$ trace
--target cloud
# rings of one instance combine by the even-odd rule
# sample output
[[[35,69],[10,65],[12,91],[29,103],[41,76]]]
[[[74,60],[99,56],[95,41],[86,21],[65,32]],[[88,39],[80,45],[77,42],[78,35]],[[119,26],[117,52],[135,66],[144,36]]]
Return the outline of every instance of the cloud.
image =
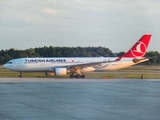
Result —
[[[47,43],[50,44],[68,46],[103,46],[107,47],[109,46],[113,46],[121,39],[128,42],[129,45],[130,41],[124,36],[126,35],[134,39],[138,38],[134,36],[139,36],[138,37],[147,32],[156,34],[158,38],[159,34],[158,32],[160,27],[159,23],[160,21],[159,9],[160,3],[158,0],[151,1],[141,0],[142,1],[137,0],[133,1],[123,0],[119,1],[115,0],[77,0],[47,0],[43,1],[37,0],[14,0],[14,2],[12,0],[8,0],[4,1],[0,1],[0,24],[1,28],[0,32],[4,35],[0,39],[5,41],[15,39],[15,43],[22,38],[24,41],[24,47],[27,45],[26,41],[31,42],[38,43],[42,45]],[[117,47],[112,48],[118,51]],[[118,46],[122,46],[123,41],[120,45]],[[127,46],[125,44],[124,48]]]
[[[62,18],[67,21],[71,19],[74,20],[83,20],[83,22],[91,21],[98,18],[107,20],[110,22],[114,20],[115,21],[119,21],[116,18],[120,17],[128,19],[131,18],[144,16],[147,17],[154,15],[158,15],[158,11],[157,11],[159,3],[159,1],[155,8],[155,4],[153,8],[153,2],[145,2],[145,4],[144,5],[144,1],[140,2],[136,0],[137,1],[129,1],[125,0],[121,1],[114,1],[107,0],[109,1],[103,0],[97,1],[87,0],[89,1],[81,0],[74,0],[76,1],[70,0],[60,0],[36,1],[38,0],[34,1],[28,0],[30,1],[5,2],[4,5],[8,7],[5,8],[6,15],[5,19],[9,19],[14,21],[30,23],[36,24],[53,23],[52,21],[56,22],[57,23],[61,17]]]
[[[50,16],[55,16],[60,13],[60,11],[52,8],[46,8],[42,11],[44,11],[44,14],[46,14]]]

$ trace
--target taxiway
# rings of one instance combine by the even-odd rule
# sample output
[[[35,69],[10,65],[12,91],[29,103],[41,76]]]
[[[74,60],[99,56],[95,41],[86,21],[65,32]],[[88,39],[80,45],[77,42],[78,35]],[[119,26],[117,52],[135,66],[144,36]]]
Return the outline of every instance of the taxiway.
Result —
[[[0,78],[0,120],[63,120],[107,120],[105,119],[112,120],[136,120],[160,120],[160,80],[153,79],[143,80],[134,80],[136,79],[128,80],[118,80],[88,79],[63,79],[41,78],[21,78],[23,79],[15,78]]]

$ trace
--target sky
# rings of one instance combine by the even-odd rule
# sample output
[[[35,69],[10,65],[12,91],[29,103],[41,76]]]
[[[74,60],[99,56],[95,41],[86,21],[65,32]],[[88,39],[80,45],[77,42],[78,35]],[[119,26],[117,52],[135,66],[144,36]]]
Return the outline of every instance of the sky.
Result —
[[[13,48],[20,50],[39,47],[50,46],[57,47],[55,46],[64,47],[78,47],[76,46],[85,47],[98,47],[100,46],[108,48],[113,52],[120,52],[124,51],[127,52],[138,39],[144,34],[152,34],[151,42],[147,51],[156,51],[160,52],[160,0],[136,0],[132,1],[126,0],[0,0],[0,50],[5,50]]]

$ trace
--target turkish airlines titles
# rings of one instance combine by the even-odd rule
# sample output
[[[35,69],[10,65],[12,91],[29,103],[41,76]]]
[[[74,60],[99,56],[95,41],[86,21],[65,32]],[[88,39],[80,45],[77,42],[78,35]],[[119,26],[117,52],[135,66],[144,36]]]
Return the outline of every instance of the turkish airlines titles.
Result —
[[[63,63],[67,61],[64,59],[25,59],[25,63],[41,63],[45,62],[58,63]]]

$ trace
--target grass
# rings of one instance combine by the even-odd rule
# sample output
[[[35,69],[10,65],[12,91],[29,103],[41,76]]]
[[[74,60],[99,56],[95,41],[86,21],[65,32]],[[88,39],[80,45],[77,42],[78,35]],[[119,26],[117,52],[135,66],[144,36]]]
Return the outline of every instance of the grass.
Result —
[[[132,66],[132,67],[119,70],[102,72],[85,73],[86,78],[95,78],[95,79],[97,78],[110,79],[116,78],[120,79],[118,78],[135,79],[139,79],[143,73],[143,78],[146,79],[160,79],[160,66]],[[42,72],[26,72],[22,73],[23,77],[27,78],[31,77],[40,78],[48,77],[49,78],[69,78],[69,75],[61,76],[44,76],[46,75]],[[18,72],[8,71],[10,70],[4,69],[1,65],[0,67],[0,77],[18,77]]]

